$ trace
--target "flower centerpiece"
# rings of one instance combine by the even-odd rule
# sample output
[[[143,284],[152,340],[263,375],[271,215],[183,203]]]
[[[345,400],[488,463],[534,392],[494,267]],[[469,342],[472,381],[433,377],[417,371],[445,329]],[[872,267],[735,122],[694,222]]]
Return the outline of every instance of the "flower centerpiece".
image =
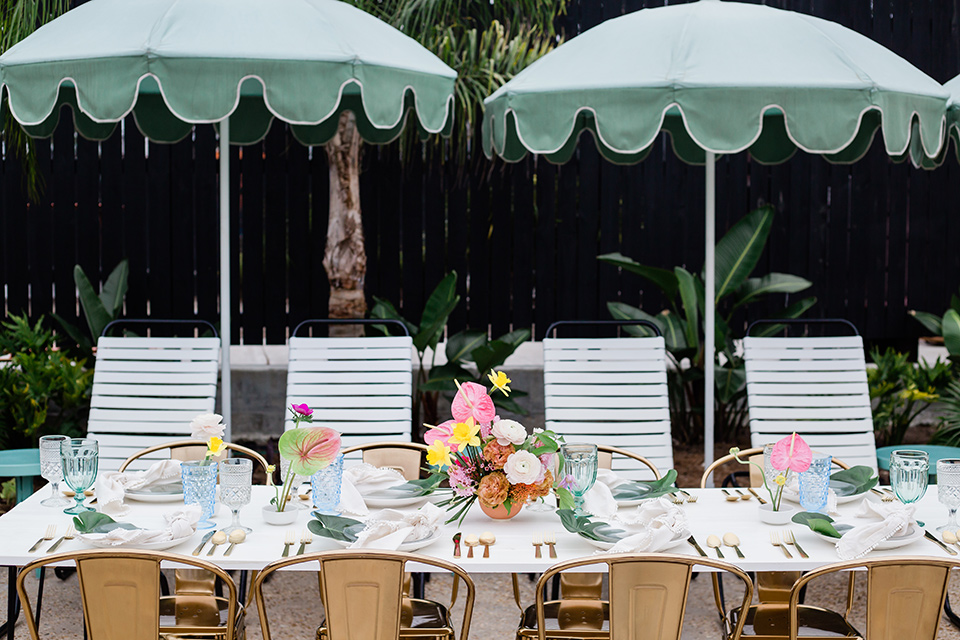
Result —
[[[294,428],[286,431],[279,439],[278,447],[279,455],[289,462],[285,477],[281,485],[275,488],[275,497],[271,499],[270,504],[274,505],[277,512],[284,512],[290,497],[294,477],[298,475],[308,477],[325,468],[335,460],[341,448],[341,437],[337,431],[324,427],[300,427],[303,422],[311,423],[313,410],[305,404],[292,404],[289,409],[293,416]],[[268,473],[273,473],[274,468],[272,464],[268,469]]]
[[[453,515],[446,522],[461,521],[474,503],[478,502],[490,516],[490,510],[504,508],[508,518],[518,512],[526,500],[540,498],[555,492],[561,508],[570,508],[573,504],[573,495],[558,483],[564,462],[558,452],[563,439],[552,431],[537,429],[529,436],[524,426],[513,420],[501,420],[497,414],[492,395],[494,389],[508,396],[510,379],[501,371],[488,375],[492,385],[489,394],[485,386],[473,382],[457,383],[457,393],[451,404],[452,419],[430,428],[424,436],[428,445],[427,462],[435,468],[430,478],[437,481],[447,480],[454,494],[450,499],[437,503]]]
[[[804,472],[810,467],[812,460],[812,451],[804,439],[795,432],[775,443],[772,448],[770,459],[771,466],[780,473],[773,478],[777,488],[770,488],[764,468],[749,460],[744,460],[739,457],[740,449],[735,447],[730,449],[730,452],[739,463],[752,465],[760,470],[764,487],[770,496],[770,504],[773,511],[779,511],[781,504],[784,487],[787,483],[791,471],[798,474]]]

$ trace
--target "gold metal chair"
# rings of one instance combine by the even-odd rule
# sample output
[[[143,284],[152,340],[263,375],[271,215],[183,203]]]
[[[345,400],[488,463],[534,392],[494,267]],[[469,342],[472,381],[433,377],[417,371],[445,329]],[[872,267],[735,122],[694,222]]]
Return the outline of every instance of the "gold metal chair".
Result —
[[[374,442],[344,448],[342,452],[345,457],[354,452],[361,452],[363,461],[374,466],[394,469],[401,473],[407,481],[419,478],[422,459],[428,449],[424,444],[408,442]]]
[[[960,560],[919,557],[894,557],[874,560],[855,560],[828,565],[809,572],[794,584],[789,598],[790,640],[828,637],[888,638],[900,640],[932,640],[936,638],[949,582],[950,569],[960,567]],[[811,581],[833,572],[865,569],[867,582],[866,605],[866,634],[860,633],[848,622],[850,606],[845,615],[819,608],[815,619],[805,619],[804,613],[814,608],[799,605],[800,592]]]
[[[203,457],[207,443],[202,440],[178,440],[152,446],[138,451],[126,459],[119,468],[120,473],[125,471],[129,465],[139,458],[158,451],[169,449],[171,453],[171,458],[181,460],[191,460]],[[243,446],[225,442],[224,444],[227,450],[237,452],[251,458],[262,467],[266,475],[266,485],[273,486],[272,474],[267,471],[269,464],[264,456],[253,450]]]
[[[744,592],[741,607],[746,607],[752,599],[753,585],[748,575],[736,566],[719,560],[670,554],[609,554],[563,561],[550,568],[541,577],[536,586],[536,603],[522,612],[517,639],[534,638],[541,640],[579,639],[644,638],[648,640],[679,640],[689,590],[691,575],[695,567],[713,569],[732,574],[743,584]],[[599,564],[608,565],[610,601],[571,599],[550,602],[545,599],[545,588],[553,576],[580,567]],[[724,632],[726,640],[738,640],[743,622]]]
[[[735,459],[732,454],[728,454],[714,461],[704,472],[701,478],[700,484],[700,488],[705,488],[707,480],[714,471],[721,466],[733,462]],[[738,455],[741,459],[745,458],[749,459],[760,455],[760,460],[752,460],[762,467],[763,463],[762,459],[763,451],[763,447],[756,447],[739,451]],[[751,465],[749,470],[750,472],[750,486],[755,488],[763,485],[763,480],[758,469]],[[844,469],[850,469],[849,465],[840,459],[832,458],[832,464]]]
[[[18,575],[16,587],[22,602],[31,638],[36,640],[40,638],[31,603],[24,582],[31,570],[70,560],[75,563],[81,591],[86,635],[91,640],[155,640],[159,637],[203,637],[221,640],[232,640],[244,638],[244,608],[238,603],[236,586],[228,573],[212,563],[189,556],[149,551],[121,551],[109,549],[99,549],[60,553],[40,558],[25,565]],[[214,574],[223,580],[228,592],[226,599],[212,596],[160,596],[160,571],[162,562],[190,565]]]
[[[597,445],[598,453],[598,467],[605,469],[613,469],[613,455],[620,455],[640,462],[652,471],[655,479],[660,479],[661,475],[657,467],[650,460],[631,451],[611,446],[601,445]]]
[[[441,638],[453,640],[455,632],[449,613],[457,597],[456,578],[462,579],[468,588],[459,638],[464,639],[468,637],[475,596],[474,582],[464,570],[451,562],[415,554],[377,550],[338,550],[308,554],[279,560],[269,564],[259,573],[253,587],[260,619],[263,640],[272,640],[262,584],[276,571],[292,565],[319,561],[320,569],[318,576],[325,618],[317,633],[318,640],[391,640],[399,638]],[[425,564],[455,575],[450,607],[428,600],[404,597],[403,590],[406,563]]]

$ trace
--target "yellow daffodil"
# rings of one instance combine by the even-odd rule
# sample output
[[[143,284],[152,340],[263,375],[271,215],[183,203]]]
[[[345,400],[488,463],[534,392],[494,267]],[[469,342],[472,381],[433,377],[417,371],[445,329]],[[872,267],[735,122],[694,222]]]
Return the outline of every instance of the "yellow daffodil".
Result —
[[[775,481],[778,486],[782,486],[785,485],[786,481],[786,477],[784,474],[780,474],[775,477]]]
[[[276,468],[275,465],[268,465],[266,469],[266,472],[269,474],[275,473],[274,472]]]
[[[208,451],[210,456],[217,456],[227,447],[221,438],[216,436],[211,436],[208,441]]]
[[[479,428],[473,417],[468,417],[464,422],[460,422],[455,425],[450,441],[459,445],[461,450],[467,446],[480,447]]]
[[[487,376],[493,386],[506,396],[511,391],[508,385],[512,382],[503,371],[494,371]]]
[[[430,466],[439,466],[441,469],[452,465],[450,456],[451,450],[440,440],[435,440],[428,449],[427,454],[427,461]]]

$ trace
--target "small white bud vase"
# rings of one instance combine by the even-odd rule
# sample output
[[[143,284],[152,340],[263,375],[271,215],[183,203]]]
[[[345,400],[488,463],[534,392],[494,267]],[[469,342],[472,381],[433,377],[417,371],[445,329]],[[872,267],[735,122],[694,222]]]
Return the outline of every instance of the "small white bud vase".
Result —
[[[758,511],[760,521],[767,524],[776,525],[785,525],[791,523],[793,516],[799,511],[797,507],[782,500],[778,511],[773,510],[772,504],[768,503],[759,505]]]
[[[274,504],[263,505],[261,512],[263,521],[271,525],[279,526],[292,525],[296,520],[301,510],[295,506],[288,503],[284,511],[277,511]]]

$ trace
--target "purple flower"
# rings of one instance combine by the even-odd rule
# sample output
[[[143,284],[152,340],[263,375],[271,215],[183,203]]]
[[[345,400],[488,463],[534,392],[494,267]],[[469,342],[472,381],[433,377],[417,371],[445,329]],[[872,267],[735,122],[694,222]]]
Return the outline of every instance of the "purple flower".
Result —
[[[570,489],[574,482],[573,476],[568,474],[564,476],[562,480],[558,483],[558,487],[566,489]]]
[[[313,410],[305,403],[303,404],[292,404],[291,407],[293,411],[303,417],[308,418],[312,416]]]

